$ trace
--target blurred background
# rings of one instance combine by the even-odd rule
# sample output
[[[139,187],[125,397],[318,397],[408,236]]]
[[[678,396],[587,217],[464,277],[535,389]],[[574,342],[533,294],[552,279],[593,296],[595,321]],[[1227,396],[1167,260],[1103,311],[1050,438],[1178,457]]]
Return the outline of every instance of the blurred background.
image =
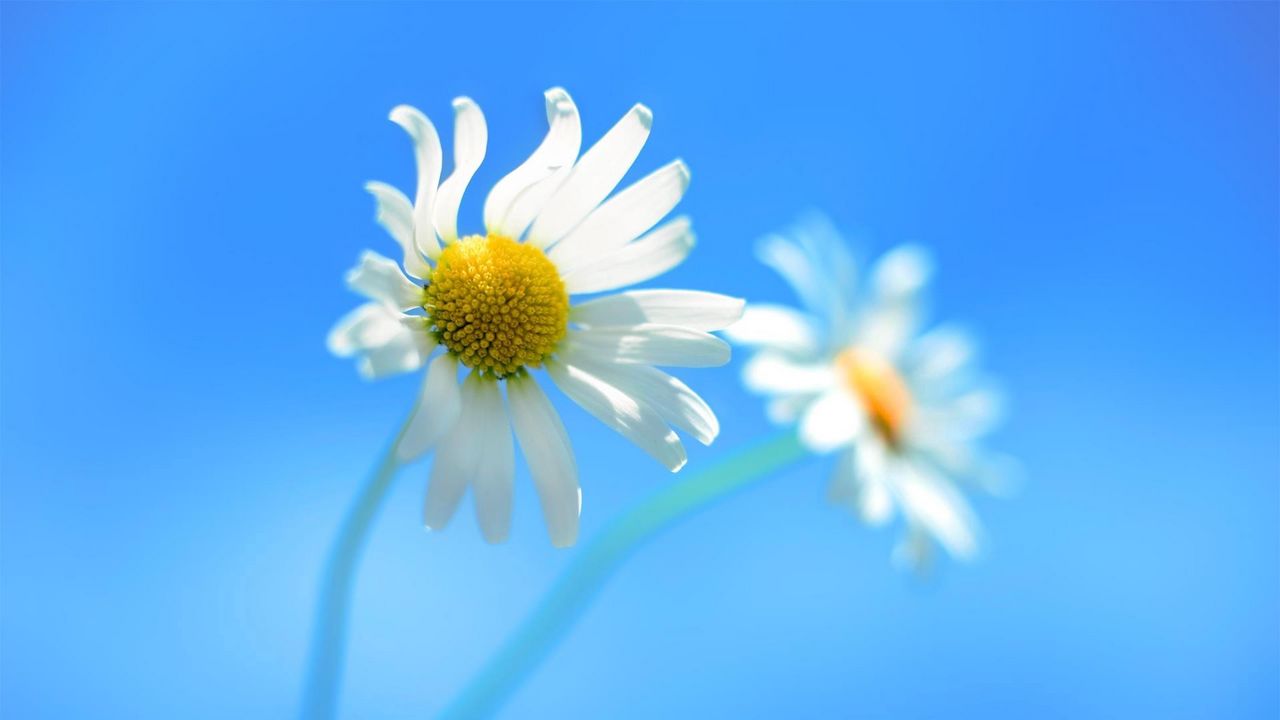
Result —
[[[541,91],[562,84],[576,97],[590,142],[639,100],[655,111],[654,132],[630,178],[683,156],[695,177],[682,209],[694,217],[701,244],[685,264],[650,285],[709,289],[764,301],[793,302],[785,284],[751,256],[755,239],[811,208],[825,209],[866,258],[908,239],[931,246],[939,262],[933,317],[968,322],[985,340],[985,363],[1012,391],[1012,418],[991,444],[1022,459],[1029,477],[1017,497],[975,500],[990,542],[976,565],[946,562],[927,580],[895,572],[888,559],[899,528],[871,530],[823,501],[831,460],[811,459],[672,530],[636,556],[504,710],[507,717],[801,716],[1274,717],[1280,710],[1280,82],[1276,3],[969,5],[443,5],[5,4],[0,9],[3,283],[0,713],[11,718],[280,718],[296,713],[319,569],[341,515],[407,411],[420,381],[411,375],[371,385],[323,349],[330,324],[358,302],[341,281],[364,247],[395,255],[361,183],[380,178],[413,191],[410,143],[385,115],[397,103],[418,105],[451,138],[450,99],[471,95],[489,117],[489,154],[463,204],[460,228],[477,231],[486,188],[525,158],[546,131]],[[527,612],[573,556],[549,546],[526,470],[519,469],[513,538],[501,547],[483,544],[468,506],[442,535],[421,529],[427,461],[404,470],[374,530],[358,582],[342,707],[344,717],[421,717],[441,709]],[[583,538],[672,477],[624,440],[558,396],[584,473]],[[718,409],[724,431],[713,448],[690,447],[690,471],[770,433],[761,405],[736,380],[743,354],[729,367],[681,374]]]

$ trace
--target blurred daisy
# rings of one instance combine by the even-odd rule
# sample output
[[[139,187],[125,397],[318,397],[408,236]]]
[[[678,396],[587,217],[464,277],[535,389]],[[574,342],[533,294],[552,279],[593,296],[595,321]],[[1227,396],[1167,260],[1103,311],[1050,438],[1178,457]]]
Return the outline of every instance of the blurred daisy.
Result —
[[[577,106],[563,89],[545,93],[549,132],[530,157],[491,188],[483,207],[484,233],[459,236],[457,215],[463,193],[486,153],[487,125],[479,107],[468,98],[455,99],[454,170],[442,183],[442,146],[433,124],[414,107],[397,106],[389,117],[412,137],[419,174],[414,200],[389,185],[372,181],[367,187],[377,200],[377,219],[401,246],[404,266],[369,250],[346,278],[350,287],[370,300],[339,321],[327,340],[332,353],[357,358],[360,372],[370,379],[427,368],[419,400],[398,445],[398,458],[405,462],[438,445],[425,502],[425,525],[434,530],[446,526],[469,484],[474,491],[478,523],[486,540],[499,543],[508,536],[512,509],[515,434],[535,482],[552,543],[562,547],[575,543],[581,502],[575,462],[567,431],[531,371],[543,370],[564,394],[675,472],[685,464],[685,451],[674,427],[709,445],[720,429],[714,413],[695,392],[654,366],[707,367],[728,362],[729,345],[709,333],[740,319],[743,302],[726,296],[685,290],[635,290],[571,305],[569,296],[614,290],[655,277],[681,263],[695,244],[689,221],[682,217],[659,224],[681,200],[691,176],[678,159],[611,196],[649,137],[652,115],[638,104],[579,158],[582,133]]]
[[[835,230],[823,218],[811,217],[799,224],[788,236],[768,236],[758,245],[758,258],[778,271],[798,295],[804,309],[754,303],[726,333],[732,341],[760,348],[744,369],[744,383],[752,390],[769,396],[768,413],[776,423],[798,422],[801,441],[814,452],[840,451],[828,495],[869,523],[884,524],[900,511],[908,531],[894,553],[897,560],[918,569],[928,565],[934,541],[958,558],[970,558],[979,550],[979,523],[959,489],[964,484],[992,491],[1000,489],[1008,461],[981,451],[977,441],[997,424],[1001,413],[1000,393],[975,371],[975,344],[967,333],[952,326],[922,332],[922,295],[931,273],[930,257],[918,246],[902,246],[887,253],[870,268],[865,287],[858,287],[855,263]]]

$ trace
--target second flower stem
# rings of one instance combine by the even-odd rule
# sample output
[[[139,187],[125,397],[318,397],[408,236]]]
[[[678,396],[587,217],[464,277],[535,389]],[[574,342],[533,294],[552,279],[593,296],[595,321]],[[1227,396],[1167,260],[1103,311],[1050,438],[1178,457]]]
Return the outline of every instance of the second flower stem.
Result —
[[[805,457],[807,453],[793,432],[787,432],[734,453],[718,463],[671,484],[617,519],[582,550],[533,612],[442,714],[443,718],[477,718],[492,715],[565,634],[618,567],[641,545],[667,528],[793,462]]]

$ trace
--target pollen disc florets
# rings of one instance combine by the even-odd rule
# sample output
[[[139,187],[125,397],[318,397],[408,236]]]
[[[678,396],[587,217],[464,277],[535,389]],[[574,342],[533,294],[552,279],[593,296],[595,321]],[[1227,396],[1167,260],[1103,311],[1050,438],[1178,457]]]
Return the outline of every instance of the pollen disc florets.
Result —
[[[437,339],[464,364],[499,379],[512,374],[525,366],[539,366],[566,334],[570,302],[556,267],[539,248],[497,235],[464,237],[444,248],[424,290],[424,306]]]
[[[876,354],[857,348],[844,350],[837,358],[837,366],[843,374],[848,387],[862,404],[872,425],[890,447],[896,447],[900,441],[903,429],[912,404],[912,397],[906,383],[893,365]]]

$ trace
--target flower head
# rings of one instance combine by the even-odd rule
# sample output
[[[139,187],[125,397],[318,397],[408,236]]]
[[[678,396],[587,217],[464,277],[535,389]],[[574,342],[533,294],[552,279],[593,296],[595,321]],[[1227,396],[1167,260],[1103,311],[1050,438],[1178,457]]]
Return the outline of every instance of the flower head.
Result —
[[[798,294],[804,309],[762,304],[750,305],[741,321],[726,331],[731,340],[760,349],[743,368],[747,387],[769,396],[768,413],[776,423],[798,422],[800,439],[815,452],[839,451],[828,495],[833,502],[847,507],[868,523],[882,524],[900,511],[908,531],[895,553],[898,559],[919,569],[929,561],[934,541],[961,559],[973,556],[978,548],[979,524],[960,490],[963,484],[993,491],[1002,488],[1011,460],[982,451],[978,441],[998,423],[1002,405],[998,390],[975,370],[976,345],[967,332],[946,325],[923,332],[923,292],[933,269],[928,253],[917,246],[903,246],[892,250],[871,267],[861,287],[850,252],[832,227],[816,215],[801,222],[789,234],[766,237],[758,247],[758,256],[782,275]]]
[[[564,546],[575,542],[581,502],[569,435],[533,373],[543,370],[568,397],[676,472],[685,464],[685,451],[673,428],[681,429],[708,445],[718,433],[718,420],[704,401],[687,386],[654,366],[705,367],[727,363],[730,347],[711,333],[740,319],[743,301],[702,291],[632,290],[573,304],[570,296],[614,290],[652,278],[680,264],[695,244],[689,221],[682,217],[659,224],[682,198],[691,177],[683,161],[674,161],[617,193],[613,192],[647,140],[653,115],[638,104],[579,158],[582,133],[577,106],[562,88],[545,93],[549,132],[531,157],[492,187],[484,204],[484,232],[459,236],[457,214],[464,190],[486,154],[487,124],[478,106],[468,98],[455,99],[454,171],[441,183],[443,152],[435,126],[417,109],[399,105],[390,116],[413,140],[419,175],[414,200],[389,185],[372,181],[367,188],[377,201],[377,219],[401,247],[404,266],[368,250],[347,277],[348,286],[370,300],[337,322],[327,341],[335,355],[358,358],[360,373],[374,379],[427,367],[419,401],[397,447],[401,461],[438,447],[427,491],[425,523],[434,530],[447,525],[469,484],[473,489],[480,528],[488,541],[501,542],[509,533],[514,469],[513,429],[535,482],[553,544]]]

